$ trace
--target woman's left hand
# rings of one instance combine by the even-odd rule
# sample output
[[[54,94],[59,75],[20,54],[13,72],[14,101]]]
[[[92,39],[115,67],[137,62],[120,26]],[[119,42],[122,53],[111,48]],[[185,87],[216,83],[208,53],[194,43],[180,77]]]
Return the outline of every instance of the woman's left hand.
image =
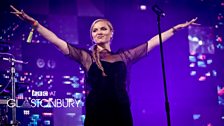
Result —
[[[184,22],[186,23],[179,24],[173,27],[173,29],[178,30],[182,29],[189,26],[190,25],[199,25],[201,24],[195,23],[197,19],[197,17],[195,18],[190,21]]]

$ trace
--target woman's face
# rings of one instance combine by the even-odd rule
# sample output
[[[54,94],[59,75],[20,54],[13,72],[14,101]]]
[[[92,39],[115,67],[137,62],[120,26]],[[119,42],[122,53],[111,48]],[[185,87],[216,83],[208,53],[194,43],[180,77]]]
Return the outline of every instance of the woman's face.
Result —
[[[93,41],[97,44],[99,45],[106,44],[110,44],[111,39],[113,35],[113,33],[110,27],[109,26],[107,21],[102,21],[104,20],[100,21],[97,22],[93,25],[91,33]]]

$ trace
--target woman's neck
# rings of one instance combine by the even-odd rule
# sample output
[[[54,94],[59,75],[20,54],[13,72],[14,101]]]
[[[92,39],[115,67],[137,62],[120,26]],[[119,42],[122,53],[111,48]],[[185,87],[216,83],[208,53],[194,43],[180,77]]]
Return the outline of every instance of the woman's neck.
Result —
[[[106,49],[106,51],[107,49],[110,53],[111,51],[110,45],[106,44],[102,45],[97,45],[97,48],[100,53],[101,51]]]

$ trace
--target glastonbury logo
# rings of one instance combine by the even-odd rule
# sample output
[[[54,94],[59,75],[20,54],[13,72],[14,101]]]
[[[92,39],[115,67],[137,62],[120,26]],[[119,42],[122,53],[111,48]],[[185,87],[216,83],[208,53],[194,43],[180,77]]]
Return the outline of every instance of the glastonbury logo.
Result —
[[[17,100],[12,99],[8,99],[7,102],[7,106],[11,108],[15,107],[20,108],[62,108],[77,107],[81,107],[83,106],[83,102],[79,99],[69,98],[57,99],[59,98],[54,99],[54,98],[30,98],[25,97],[22,101],[23,102],[18,102],[18,98]],[[32,96],[41,97],[55,96],[55,92],[41,91],[36,91],[32,90]]]

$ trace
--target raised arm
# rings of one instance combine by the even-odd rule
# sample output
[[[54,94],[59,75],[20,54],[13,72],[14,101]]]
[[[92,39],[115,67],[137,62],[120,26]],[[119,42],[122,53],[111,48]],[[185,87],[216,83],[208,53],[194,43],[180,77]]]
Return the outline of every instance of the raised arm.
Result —
[[[147,42],[139,45],[135,47],[125,51],[121,52],[120,55],[124,61],[128,64],[133,63],[137,61],[148,54],[148,52],[156,46],[159,45],[159,35],[156,35]],[[199,25],[194,22],[198,19],[196,18],[194,19],[193,19],[189,22],[184,23],[180,24],[177,25],[173,27],[162,33],[162,38],[163,42],[165,41],[174,35],[175,32],[188,26],[192,24],[194,24]]]
[[[40,24],[38,24],[36,30],[46,39],[50,42],[54,44],[61,52],[65,54],[69,54],[69,50],[67,44],[64,40],[61,39],[57,36],[51,31],[46,28]]]
[[[194,22],[198,19],[196,18],[195,18],[190,21],[185,23],[179,24],[169,29],[161,34],[162,38],[162,42],[164,42],[168,39],[173,36],[175,32],[184,28],[187,27],[192,24],[197,24]],[[148,43],[147,52],[148,52],[156,46],[159,45],[159,35],[156,35],[147,42]]]
[[[61,52],[65,54],[69,54],[69,50],[67,44],[64,40],[61,39],[51,31],[45,27],[41,25],[38,21],[33,18],[25,13],[23,10],[20,11],[16,9],[16,8],[11,5],[10,7],[13,9],[13,12],[10,12],[14,14],[22,20],[29,22],[29,23],[34,26],[36,30],[46,39],[50,42],[54,44]]]

